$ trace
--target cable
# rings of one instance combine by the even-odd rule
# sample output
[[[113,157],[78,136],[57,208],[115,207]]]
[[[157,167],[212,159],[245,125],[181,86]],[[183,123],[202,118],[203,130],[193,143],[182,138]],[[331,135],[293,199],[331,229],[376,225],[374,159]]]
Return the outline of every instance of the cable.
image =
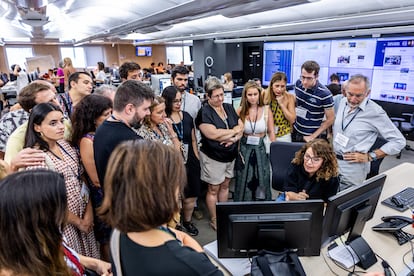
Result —
[[[323,254],[321,254],[323,258],[325,263],[329,269],[335,276],[339,276],[339,274],[335,273],[331,267],[328,263],[325,257],[325,254],[321,253]]]
[[[380,259],[381,259],[382,263],[381,261],[382,268],[383,266],[385,276],[391,276],[391,270],[395,276],[396,275],[397,275],[395,271],[389,264],[386,260],[376,253],[374,252],[375,255]]]
[[[410,267],[405,260],[405,258],[410,252],[411,254],[411,249],[409,250],[403,255],[402,259],[404,264],[408,269],[410,272],[411,273],[413,273],[414,271],[414,267]]]

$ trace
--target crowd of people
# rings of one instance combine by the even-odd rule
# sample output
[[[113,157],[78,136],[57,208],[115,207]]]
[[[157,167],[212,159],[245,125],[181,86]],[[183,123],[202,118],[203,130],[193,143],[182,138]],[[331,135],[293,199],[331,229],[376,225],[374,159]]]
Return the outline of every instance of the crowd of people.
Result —
[[[370,85],[366,77],[357,73],[341,86],[345,94],[338,100],[335,114],[333,95],[319,80],[319,65],[311,60],[302,65],[300,78],[295,84],[295,96],[286,90],[287,78],[283,72],[274,73],[266,90],[253,79],[244,85],[239,109],[224,102],[224,94],[232,78],[225,75],[226,83],[215,77],[208,77],[204,86],[206,98],[202,100],[186,91],[189,73],[185,65],[171,68],[171,86],[166,87],[158,97],[142,80],[141,66],[133,62],[126,62],[119,69],[122,84],[117,88],[102,84],[92,94],[93,84],[100,80],[99,74],[94,78],[87,72],[71,71],[71,60],[65,60],[62,79],[68,90],[58,94],[54,85],[44,80],[35,81],[22,88],[18,98],[18,106],[0,119],[0,148],[5,160],[0,162],[0,176],[5,178],[0,184],[0,248],[5,246],[23,254],[0,250],[0,275],[31,274],[33,266],[38,270],[35,275],[82,275],[84,267],[108,276],[111,272],[110,261],[127,276],[139,270],[143,273],[188,275],[195,274],[222,275],[208,259],[197,242],[191,236],[199,235],[199,230],[191,218],[203,194],[203,182],[206,187],[205,199],[211,228],[217,230],[216,203],[228,201],[231,180],[235,177],[233,201],[275,200],[272,195],[268,144],[275,141],[303,142],[303,147],[296,153],[287,172],[283,192],[284,200],[327,199],[342,189],[362,183],[369,171],[370,162],[399,152],[405,145],[405,139],[380,107],[369,99]],[[379,135],[388,141],[378,149],[370,149]],[[110,235],[114,228],[120,236]],[[241,161],[242,166],[235,167],[236,161]],[[160,265],[152,265],[155,258]],[[104,64],[98,64],[101,72]]]

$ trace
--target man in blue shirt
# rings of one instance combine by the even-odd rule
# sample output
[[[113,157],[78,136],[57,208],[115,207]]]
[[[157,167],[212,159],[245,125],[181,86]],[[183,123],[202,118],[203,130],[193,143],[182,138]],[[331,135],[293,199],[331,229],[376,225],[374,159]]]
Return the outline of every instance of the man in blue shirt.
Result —
[[[318,80],[320,67],[318,63],[314,61],[306,61],[301,67],[301,73],[300,80],[296,81],[295,89],[297,106],[296,109],[296,120],[293,126],[293,130],[292,141],[307,142],[319,137],[333,124],[335,117],[333,107],[333,101],[331,92],[323,85]]]

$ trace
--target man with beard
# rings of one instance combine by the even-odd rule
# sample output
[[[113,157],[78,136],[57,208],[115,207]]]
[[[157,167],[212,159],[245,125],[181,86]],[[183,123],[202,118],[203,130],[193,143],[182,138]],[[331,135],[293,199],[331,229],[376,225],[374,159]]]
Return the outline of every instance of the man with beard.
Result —
[[[337,157],[340,174],[340,190],[343,190],[354,185],[359,185],[365,180],[370,170],[370,162],[384,157],[388,155],[393,155],[399,153],[406,146],[406,141],[404,137],[390,119],[385,111],[377,104],[373,101],[369,99],[370,87],[369,81],[367,77],[360,74],[356,74],[349,79],[345,89],[346,96],[340,102],[333,128],[333,146]],[[382,136],[387,142],[379,148],[370,151],[378,136]]]
[[[201,107],[200,99],[196,96],[187,92],[186,91],[188,81],[188,77],[189,71],[185,66],[177,66],[172,70],[171,79],[172,83],[182,95],[182,99],[181,110],[188,112],[192,116],[193,120],[196,118],[198,112]]]
[[[129,140],[142,139],[132,128],[138,129],[145,116],[150,114],[150,106],[154,98],[153,91],[147,85],[135,80],[127,80],[118,87],[114,100],[113,112],[110,118],[101,124],[96,131],[94,141],[94,155],[97,172],[102,187],[103,187],[105,174],[108,161],[111,154],[115,147],[122,142]]]

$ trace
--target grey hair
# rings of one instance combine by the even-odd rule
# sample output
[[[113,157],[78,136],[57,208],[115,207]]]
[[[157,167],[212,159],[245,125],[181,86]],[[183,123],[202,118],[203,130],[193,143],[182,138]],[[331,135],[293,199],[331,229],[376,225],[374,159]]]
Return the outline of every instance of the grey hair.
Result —
[[[351,83],[358,83],[365,82],[365,92],[369,92],[370,90],[370,83],[369,78],[361,74],[355,74],[350,77],[350,79],[348,79],[348,86]]]
[[[98,95],[107,96],[111,94],[115,94],[115,93],[117,89],[115,86],[106,84],[103,84],[95,89],[94,94]]]
[[[224,90],[223,84],[221,82],[218,78],[214,76],[209,76],[205,82],[205,88],[204,86],[205,91],[210,98],[211,96],[213,91],[220,88]]]

